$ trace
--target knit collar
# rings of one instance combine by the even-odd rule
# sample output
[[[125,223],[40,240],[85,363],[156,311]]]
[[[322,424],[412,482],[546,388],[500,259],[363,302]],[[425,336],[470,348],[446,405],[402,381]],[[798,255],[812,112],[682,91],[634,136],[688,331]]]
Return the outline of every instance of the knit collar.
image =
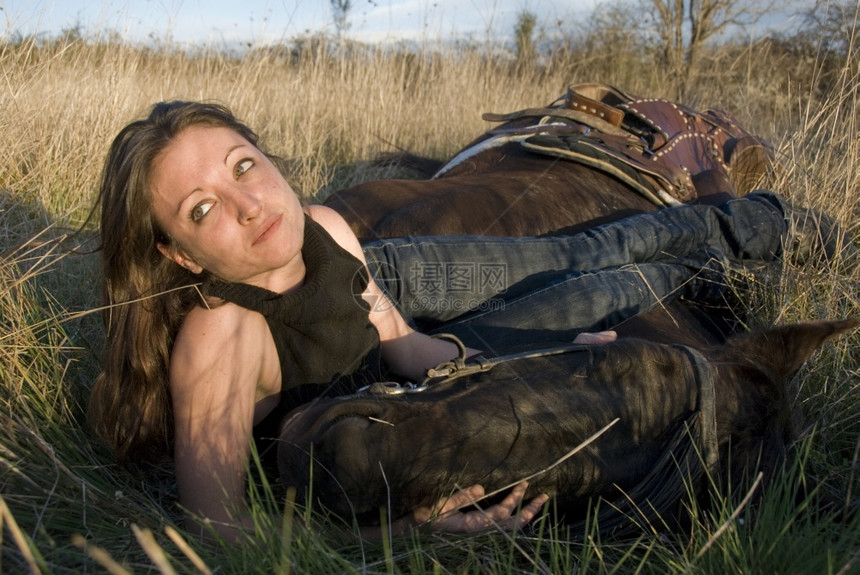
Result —
[[[301,251],[306,269],[304,283],[295,290],[280,294],[264,288],[247,284],[226,282],[209,278],[202,284],[201,291],[206,295],[213,296],[233,302],[252,310],[257,311],[268,317],[282,316],[286,310],[301,309],[301,304],[317,295],[324,287],[324,283],[332,265],[331,253],[322,236],[326,232],[306,214],[302,247]]]

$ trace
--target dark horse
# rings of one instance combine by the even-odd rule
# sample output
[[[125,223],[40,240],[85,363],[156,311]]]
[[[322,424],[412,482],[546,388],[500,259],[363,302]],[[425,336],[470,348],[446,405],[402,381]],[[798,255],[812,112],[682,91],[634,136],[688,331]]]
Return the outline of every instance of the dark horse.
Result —
[[[769,474],[781,461],[790,433],[791,414],[786,392],[786,381],[807,357],[828,338],[859,324],[855,321],[803,324],[725,339],[728,334],[700,310],[676,304],[623,323],[616,343],[595,347],[568,346],[451,363],[427,381],[427,391],[391,395],[392,387],[381,384],[361,395],[319,401],[294,411],[283,426],[279,451],[281,473],[286,485],[312,489],[313,498],[334,512],[369,524],[379,520],[379,508],[387,506],[394,517],[435,501],[456,487],[481,483],[490,493],[528,477],[532,494],[544,492],[556,496],[556,506],[572,522],[584,517],[590,504],[603,500],[598,516],[601,529],[621,529],[633,520],[653,522],[676,510],[687,488],[702,490],[709,479],[728,478],[734,486],[758,469]],[[469,145],[430,180],[372,182],[334,195],[327,203],[341,212],[362,239],[423,234],[539,235],[567,231],[680,202],[715,200],[744,191],[768,172],[769,146],[745,132],[725,112],[698,113],[671,102],[634,98],[609,87],[589,85],[572,87],[561,103],[497,118],[507,122]]]

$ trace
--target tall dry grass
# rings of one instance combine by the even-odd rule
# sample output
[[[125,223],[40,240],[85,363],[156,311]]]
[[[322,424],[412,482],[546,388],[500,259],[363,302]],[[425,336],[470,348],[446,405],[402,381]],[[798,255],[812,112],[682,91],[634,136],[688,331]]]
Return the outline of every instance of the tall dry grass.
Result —
[[[216,53],[189,55],[169,49],[141,49],[120,43],[76,41],[49,45],[0,41],[0,135],[0,438],[0,571],[91,572],[99,569],[197,572],[203,570],[164,531],[178,517],[168,470],[121,470],[86,432],[82,415],[88,387],[97,373],[101,334],[98,319],[98,269],[92,254],[93,230],[72,234],[86,219],[91,207],[104,154],[113,135],[130,120],[145,114],[152,102],[168,99],[218,100],[260,132],[266,148],[295,161],[294,179],[309,202],[319,200],[333,189],[386,174],[366,162],[380,152],[402,150],[443,158],[486,129],[481,112],[503,112],[553,101],[573,81],[604,81],[641,95],[673,96],[645,55],[629,50],[570,48],[551,57],[543,68],[517,69],[478,46],[451,53],[356,50],[341,59],[318,47],[299,54],[259,50],[239,59]],[[420,537],[378,545],[347,543],[297,527],[286,531],[268,515],[261,514],[257,545],[232,549],[191,541],[207,564],[224,572],[481,571],[540,572],[697,572],[856,571],[855,553],[860,546],[860,525],[845,512],[841,523],[795,499],[799,486],[828,494],[842,513],[856,508],[860,418],[856,397],[860,359],[855,335],[829,347],[796,379],[796,402],[805,415],[794,462],[782,485],[770,489],[756,514],[743,524],[731,518],[738,502],[728,498],[713,516],[702,510],[692,531],[676,539],[646,533],[637,541],[570,540],[562,527],[541,523],[531,536]],[[831,213],[852,238],[857,236],[860,147],[857,61],[849,59],[826,71],[814,57],[802,62],[769,42],[713,51],[689,98],[690,105],[726,107],[751,129],[773,140],[784,168],[772,186],[792,201]],[[751,302],[760,324],[858,314],[857,278],[836,260],[787,264],[783,282]],[[258,508],[274,504],[261,493]],[[172,567],[152,567],[165,559]]]

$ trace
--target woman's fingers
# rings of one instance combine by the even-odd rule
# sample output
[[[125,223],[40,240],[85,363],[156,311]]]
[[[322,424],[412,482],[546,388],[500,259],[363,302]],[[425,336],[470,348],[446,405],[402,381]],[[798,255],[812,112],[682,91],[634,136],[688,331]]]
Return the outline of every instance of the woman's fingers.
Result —
[[[518,518],[518,526],[520,527],[527,524],[539,514],[544,504],[549,500],[549,496],[546,494],[540,494],[534,498],[525,506],[521,508]]]
[[[528,482],[522,482],[516,485],[504,500],[498,504],[491,507],[484,511],[484,516],[488,523],[485,528],[493,524],[505,530],[511,530],[523,526],[532,520],[539,512],[543,505],[549,499],[546,494],[539,495],[520,508],[525,493],[528,486]],[[488,520],[492,518],[492,524]]]
[[[600,332],[583,332],[577,335],[573,342],[578,344],[597,345],[608,343],[617,340],[617,333],[614,331],[602,331]]]
[[[420,523],[431,521],[434,530],[453,532],[477,532],[494,526],[507,530],[515,529],[526,524],[534,518],[548,498],[544,493],[534,498],[520,509],[528,484],[522,481],[499,503],[485,509],[478,509],[464,512],[459,509],[472,504],[485,494],[483,488],[477,485],[461,490],[442,500],[433,508],[428,507],[417,509],[412,516]]]
[[[515,513],[525,494],[528,484],[527,482],[522,482],[514,486],[511,491],[501,502],[486,509],[485,513],[494,520],[497,521],[508,519]]]

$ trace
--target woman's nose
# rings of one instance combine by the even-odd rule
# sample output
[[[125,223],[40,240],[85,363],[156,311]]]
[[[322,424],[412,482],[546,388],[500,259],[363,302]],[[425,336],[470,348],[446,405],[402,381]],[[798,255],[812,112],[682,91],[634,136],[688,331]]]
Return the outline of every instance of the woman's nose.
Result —
[[[239,191],[236,195],[235,199],[237,210],[237,215],[240,222],[246,223],[251,221],[257,217],[261,212],[263,207],[263,203],[261,199],[250,193]]]

